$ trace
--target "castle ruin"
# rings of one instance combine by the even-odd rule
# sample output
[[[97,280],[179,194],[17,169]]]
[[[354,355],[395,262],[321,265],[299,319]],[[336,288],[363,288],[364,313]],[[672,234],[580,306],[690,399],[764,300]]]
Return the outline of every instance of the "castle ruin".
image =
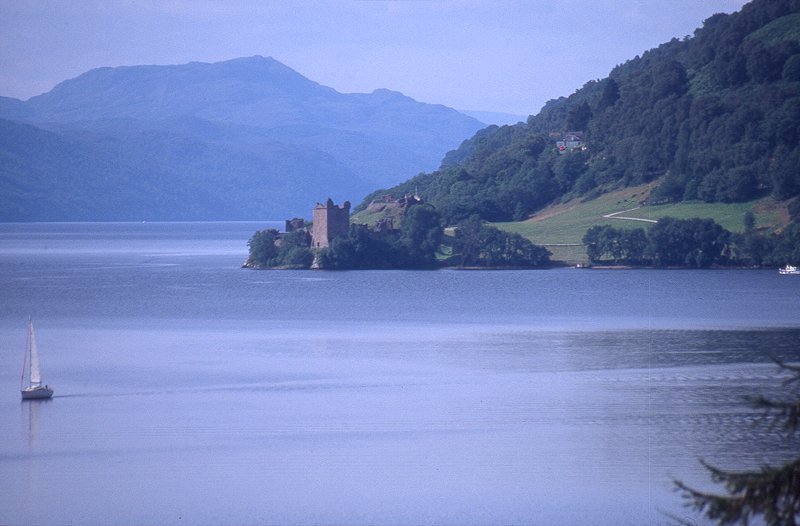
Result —
[[[300,218],[294,218],[289,220],[285,220],[285,232],[288,233],[298,231],[305,231],[306,227],[304,219]]]
[[[312,211],[312,229],[311,233],[313,249],[319,249],[328,247],[334,238],[347,235],[350,224],[350,201],[345,201],[341,207],[334,204],[329,197],[327,201],[324,205],[318,202]]]

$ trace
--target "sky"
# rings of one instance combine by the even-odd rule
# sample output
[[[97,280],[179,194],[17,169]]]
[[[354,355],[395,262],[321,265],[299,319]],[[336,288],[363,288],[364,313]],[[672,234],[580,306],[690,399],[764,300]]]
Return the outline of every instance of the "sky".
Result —
[[[746,0],[240,0],[0,0],[0,95],[24,100],[52,89],[58,83],[97,67],[151,64],[180,64],[193,61],[214,62],[252,55],[271,56],[314,81],[345,93],[364,93],[380,88],[394,89],[422,102],[441,104],[461,110],[502,112],[520,115],[536,114],[547,100],[571,94],[588,80],[605,78],[613,67],[675,37],[689,36],[713,13],[738,11]]]

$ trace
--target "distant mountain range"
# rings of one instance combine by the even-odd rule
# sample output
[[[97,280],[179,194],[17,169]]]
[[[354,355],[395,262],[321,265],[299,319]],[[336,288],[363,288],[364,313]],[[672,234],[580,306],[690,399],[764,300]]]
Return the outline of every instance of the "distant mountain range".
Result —
[[[495,125],[499,126],[506,125],[512,125],[526,121],[528,116],[499,112],[478,111],[466,110],[458,110],[462,113],[472,117],[488,125]]]
[[[485,125],[481,121],[444,106],[420,103],[397,92],[381,89],[365,94],[344,94],[308,79],[275,59],[256,56],[211,64],[194,62],[182,65],[99,68],[57,85],[53,90],[25,101],[0,96],[0,221],[133,220],[220,220],[275,219],[307,214],[316,199],[357,200],[376,188],[390,186],[418,173],[438,167],[443,155]]]

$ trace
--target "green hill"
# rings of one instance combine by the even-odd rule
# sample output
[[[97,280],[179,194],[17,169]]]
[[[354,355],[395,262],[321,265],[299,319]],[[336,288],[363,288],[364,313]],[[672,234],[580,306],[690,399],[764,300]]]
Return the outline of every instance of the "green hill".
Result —
[[[588,217],[552,227],[546,237],[575,240],[595,220],[606,199],[600,197],[624,189],[648,185],[647,204],[661,206],[642,210],[648,220],[662,214],[696,214],[718,216],[722,224],[734,226],[749,206],[757,213],[764,200],[778,201],[776,208],[793,211],[800,191],[800,17],[800,0],[754,0],[736,13],[713,15],[689,38],[670,41],[613,69],[607,78],[588,82],[570,96],[549,101],[540,112],[517,126],[486,127],[445,156],[438,171],[422,174],[398,186],[369,195],[356,210],[364,209],[372,199],[385,193],[394,197],[417,193],[437,208],[449,225],[474,215],[491,222],[504,223],[535,218],[521,225],[536,224],[536,216],[552,207],[585,201],[578,209]],[[603,213],[619,211],[612,207]],[[508,225],[503,228],[527,228]]]

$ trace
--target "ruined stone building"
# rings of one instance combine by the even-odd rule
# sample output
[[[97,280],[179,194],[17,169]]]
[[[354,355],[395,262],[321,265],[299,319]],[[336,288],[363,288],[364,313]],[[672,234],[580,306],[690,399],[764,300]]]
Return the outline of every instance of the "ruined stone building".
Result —
[[[316,249],[329,247],[331,241],[337,237],[347,235],[350,223],[350,201],[345,201],[341,207],[334,204],[329,197],[327,201],[324,205],[318,202],[312,211],[312,248]]]
[[[306,227],[304,219],[300,218],[294,218],[290,220],[285,220],[285,232],[288,233],[292,232],[305,230]]]
[[[415,193],[414,195],[406,194],[403,197],[396,199],[389,195],[385,195],[379,198],[375,199],[368,205],[367,209],[374,212],[387,211],[398,209],[404,213],[411,205],[423,203],[423,199]]]

